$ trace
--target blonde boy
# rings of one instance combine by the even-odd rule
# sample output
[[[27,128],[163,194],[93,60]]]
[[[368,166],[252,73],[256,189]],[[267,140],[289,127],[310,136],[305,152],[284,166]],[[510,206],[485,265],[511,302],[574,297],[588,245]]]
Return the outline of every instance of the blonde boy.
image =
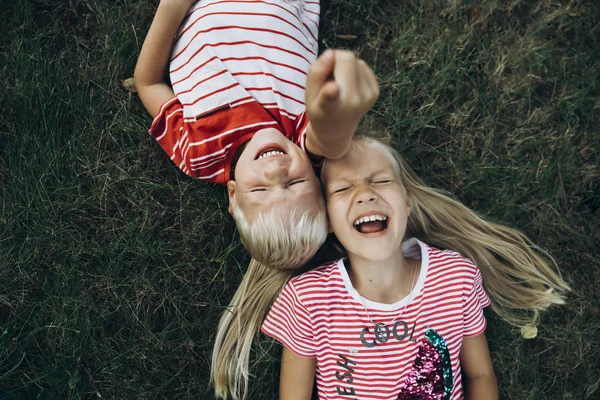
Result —
[[[335,159],[345,154],[360,119],[376,100],[379,90],[375,77],[367,65],[349,52],[328,50],[317,59],[317,45],[319,2],[302,0],[292,3],[285,1],[161,0],[143,46],[135,70],[135,84],[143,104],[154,119],[149,132],[184,173],[201,180],[227,185],[231,212],[236,221],[242,241],[253,257],[264,264],[277,268],[295,267],[304,263],[316,252],[327,234],[325,208],[318,180],[312,168],[324,157]],[[170,84],[164,79],[169,65]]]

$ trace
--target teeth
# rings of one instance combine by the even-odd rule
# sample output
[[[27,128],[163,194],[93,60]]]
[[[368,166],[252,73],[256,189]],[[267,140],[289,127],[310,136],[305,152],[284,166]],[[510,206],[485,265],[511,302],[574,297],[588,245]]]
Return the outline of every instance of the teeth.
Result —
[[[269,151],[262,154],[257,158],[259,159],[266,158],[275,155],[284,155],[286,154],[280,151]]]
[[[373,215],[369,216],[361,217],[354,222],[354,226],[357,226],[361,224],[366,222],[377,221],[386,221],[387,217],[383,215]]]

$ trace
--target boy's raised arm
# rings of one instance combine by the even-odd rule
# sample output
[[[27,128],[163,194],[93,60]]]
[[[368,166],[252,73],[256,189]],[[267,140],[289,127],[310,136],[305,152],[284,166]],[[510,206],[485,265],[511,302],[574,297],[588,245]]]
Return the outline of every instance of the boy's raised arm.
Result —
[[[309,122],[307,129],[306,147],[309,153],[331,159],[341,158],[346,152],[360,121],[366,112],[372,107],[379,95],[379,86],[372,70],[363,60],[357,58],[353,52],[341,50],[327,50],[312,64],[308,72],[306,88],[306,110]]]
[[[171,52],[174,37],[188,10],[195,0],[161,0],[143,45],[135,68],[134,77],[135,85],[141,100],[153,118],[157,115],[162,105],[176,95],[164,79]]]

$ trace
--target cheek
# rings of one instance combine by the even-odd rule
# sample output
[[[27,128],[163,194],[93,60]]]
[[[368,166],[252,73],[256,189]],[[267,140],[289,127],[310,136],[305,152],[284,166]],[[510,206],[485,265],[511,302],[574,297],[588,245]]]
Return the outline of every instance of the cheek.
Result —
[[[332,230],[336,231],[343,227],[344,224],[346,224],[346,217],[345,217],[343,204],[340,203],[342,202],[329,200],[327,202],[327,207],[330,225]]]
[[[236,164],[235,169],[236,180],[240,180],[240,178],[245,177],[247,174],[249,163],[250,162],[242,157],[240,157]],[[246,180],[245,178],[244,181]]]
[[[264,183],[262,179],[264,175],[262,170],[251,165],[251,162],[248,161],[244,162],[238,162],[236,166],[235,175],[236,181],[238,181],[238,186],[242,185],[244,189],[248,189],[249,187],[262,185]]]

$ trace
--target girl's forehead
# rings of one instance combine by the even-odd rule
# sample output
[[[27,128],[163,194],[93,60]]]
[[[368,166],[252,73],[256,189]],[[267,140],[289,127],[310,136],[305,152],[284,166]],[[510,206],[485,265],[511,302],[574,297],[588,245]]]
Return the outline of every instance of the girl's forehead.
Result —
[[[394,174],[394,167],[389,156],[380,150],[369,146],[352,146],[343,158],[336,160],[327,161],[324,171],[324,177],[326,181],[336,179],[356,179],[365,176],[369,176],[375,174],[389,172]]]

